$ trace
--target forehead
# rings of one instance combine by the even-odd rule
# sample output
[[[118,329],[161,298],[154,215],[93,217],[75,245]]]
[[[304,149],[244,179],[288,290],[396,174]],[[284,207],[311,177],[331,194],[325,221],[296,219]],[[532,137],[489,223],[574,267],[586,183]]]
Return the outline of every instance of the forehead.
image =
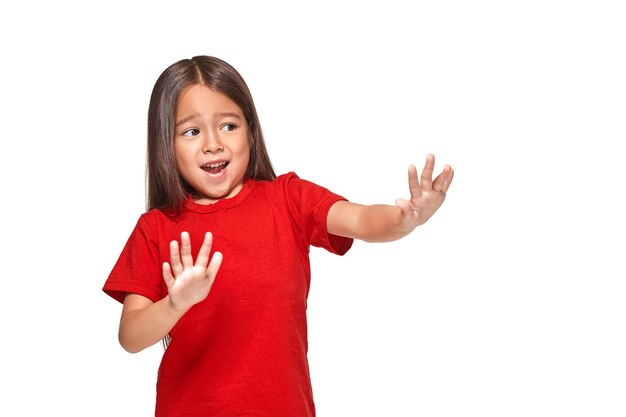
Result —
[[[202,84],[195,84],[182,91],[178,98],[176,105],[176,113],[177,117],[185,117],[186,114],[195,113],[217,113],[228,112],[243,115],[241,108],[232,100],[224,94],[208,87]]]

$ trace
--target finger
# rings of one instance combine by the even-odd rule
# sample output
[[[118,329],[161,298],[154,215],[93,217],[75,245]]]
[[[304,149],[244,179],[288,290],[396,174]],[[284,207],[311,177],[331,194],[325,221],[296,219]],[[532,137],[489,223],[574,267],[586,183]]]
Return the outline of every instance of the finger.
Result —
[[[430,154],[428,155],[423,171],[422,169],[420,184],[421,182],[421,190],[432,190],[432,178],[434,167],[435,160],[434,155]]]
[[[190,238],[188,232],[181,232],[181,256],[182,264],[184,268],[189,268],[193,266],[193,260],[191,252],[191,247]]]
[[[174,284],[175,280],[172,274],[169,263],[165,262],[162,265],[162,274],[168,289],[172,287]]]
[[[174,240],[170,242],[170,259],[171,269],[175,277],[179,275],[183,272],[183,267],[181,263],[180,256],[179,247],[178,242]]]
[[[433,184],[432,189],[436,191],[443,191],[443,187],[446,182],[449,178],[452,172],[451,166],[447,165],[446,164],[443,170],[436,178],[433,182]]]
[[[443,183],[442,190],[446,194],[451,183],[454,176],[454,171],[451,167],[451,172],[449,176],[445,182]]]
[[[450,174],[446,180],[444,182],[441,188],[441,192],[442,190],[445,194],[446,193],[448,192],[448,188],[450,188],[450,184],[452,184],[452,178],[454,178],[454,171],[451,167],[450,169]]]
[[[414,165],[410,165],[408,171],[408,177],[410,194],[412,199],[417,198],[421,196],[421,190],[420,185],[417,174],[417,170]]]
[[[206,268],[209,258],[212,245],[212,235],[209,231],[205,235],[204,240],[201,247],[197,257],[195,265],[197,266],[201,266]]]
[[[223,256],[221,252],[215,252],[212,257],[207,269],[207,273],[206,274],[211,283],[213,282],[220,268],[223,258]]]

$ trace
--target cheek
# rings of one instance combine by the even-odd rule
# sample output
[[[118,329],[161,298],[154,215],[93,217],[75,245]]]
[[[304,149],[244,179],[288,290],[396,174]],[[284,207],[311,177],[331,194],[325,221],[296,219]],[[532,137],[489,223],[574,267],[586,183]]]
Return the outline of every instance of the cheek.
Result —
[[[237,154],[242,158],[246,158],[246,162],[249,159],[250,155],[250,147],[249,142],[247,136],[244,136],[246,137],[240,139],[237,149]]]
[[[190,166],[192,165],[189,160],[184,151],[178,150],[178,152],[175,148],[174,152],[173,161],[174,167],[178,173],[178,175],[186,181],[189,181]]]
[[[189,155],[190,153],[188,149],[184,146],[175,142],[175,144],[173,148],[174,158],[175,164],[176,162],[177,167],[180,167],[185,164],[185,162],[189,160]]]
[[[250,148],[248,144],[247,144],[243,147],[242,152],[242,159],[244,163],[245,168],[247,171],[248,164],[249,166],[250,156]]]

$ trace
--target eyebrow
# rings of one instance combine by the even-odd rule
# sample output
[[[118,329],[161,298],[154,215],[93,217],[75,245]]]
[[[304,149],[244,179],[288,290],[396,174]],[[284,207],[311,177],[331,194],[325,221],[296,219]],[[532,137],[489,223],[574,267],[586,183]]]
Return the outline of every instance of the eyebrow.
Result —
[[[221,112],[223,113],[219,113],[215,114],[214,118],[232,117],[235,118],[241,119],[241,116],[236,113],[230,112]],[[175,123],[175,127],[179,127],[178,126],[187,122],[199,116],[198,112],[193,114],[184,118],[180,120]]]
[[[231,117],[232,117],[240,119],[242,118],[236,113],[230,112],[224,112],[220,113],[217,113],[214,118]]]
[[[199,116],[198,113],[195,113],[191,115],[184,118],[180,120],[175,123],[175,127],[177,127],[182,124],[187,122]]]

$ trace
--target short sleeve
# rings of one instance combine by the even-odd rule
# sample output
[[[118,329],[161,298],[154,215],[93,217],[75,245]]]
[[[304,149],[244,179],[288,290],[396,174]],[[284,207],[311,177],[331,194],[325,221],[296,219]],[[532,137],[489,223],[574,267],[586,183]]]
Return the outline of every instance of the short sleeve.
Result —
[[[153,226],[149,222],[149,212],[140,217],[121,254],[104,285],[103,291],[119,302],[123,302],[127,293],[135,293],[148,298],[155,302],[161,298],[162,282],[162,276],[159,252],[158,237]]]
[[[323,187],[306,180],[300,179],[295,173],[291,172],[278,178],[283,184],[290,213],[302,237],[308,244],[325,249],[332,253],[343,255],[349,250],[353,243],[353,239],[327,233],[327,218],[329,210],[334,203],[346,199],[334,193]]]

